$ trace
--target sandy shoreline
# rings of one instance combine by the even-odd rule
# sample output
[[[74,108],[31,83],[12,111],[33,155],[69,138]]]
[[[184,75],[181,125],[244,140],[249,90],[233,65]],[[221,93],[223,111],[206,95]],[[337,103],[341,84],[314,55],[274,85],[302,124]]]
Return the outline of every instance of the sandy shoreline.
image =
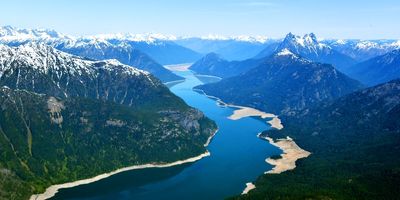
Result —
[[[198,156],[190,158],[183,160],[176,161],[171,163],[159,164],[150,164],[136,165],[119,169],[116,170],[111,172],[98,175],[92,178],[85,179],[67,183],[61,184],[53,185],[47,188],[45,192],[41,194],[35,194],[30,197],[30,200],[43,200],[48,199],[54,196],[58,191],[60,189],[75,187],[81,185],[92,183],[119,173],[132,170],[150,168],[161,168],[170,167],[187,163],[191,163],[199,160],[205,157],[210,156],[210,154],[207,150],[206,152]]]
[[[109,177],[116,174],[127,171],[140,169],[151,168],[161,168],[170,167],[187,163],[195,162],[203,158],[212,155],[207,150],[206,152],[195,157],[193,157],[183,160],[179,160],[171,163],[159,164],[153,163],[149,164],[135,165],[118,169],[114,171],[107,173],[101,174],[91,178],[79,180],[62,184],[53,185],[47,188],[45,192],[41,194],[37,194],[31,195],[30,200],[43,200],[48,199],[52,197],[61,189],[75,187],[81,185],[92,183]],[[203,147],[207,147],[210,143],[212,139],[218,131],[218,129],[209,137]]]
[[[285,139],[278,139],[275,143],[271,137],[262,138],[268,140],[270,144],[274,145],[282,150],[281,158],[275,159],[268,158],[264,161],[274,166],[274,168],[264,173],[269,174],[279,174],[285,171],[291,170],[295,169],[296,165],[296,161],[299,159],[308,157],[311,153],[302,149],[289,137]],[[237,108],[239,110],[235,110],[232,115],[227,118],[234,120],[238,120],[245,117],[249,117],[256,116],[260,117],[264,119],[269,118],[273,118],[267,122],[272,126],[270,127],[280,130],[284,128],[283,124],[277,115],[269,113],[266,113],[256,109],[247,107],[228,104],[224,102],[219,98],[214,96],[208,95],[202,90],[198,89],[193,90],[199,91],[209,98],[216,100],[219,106]],[[246,183],[246,187],[242,193],[245,194],[256,187],[253,183]],[[261,137],[259,133],[258,137]]]
[[[238,108],[238,110],[235,110],[232,115],[227,118],[233,120],[238,120],[245,117],[251,117],[258,116],[264,119],[267,118],[272,118],[271,120],[267,121],[266,122],[271,125],[271,127],[279,130],[283,128],[283,125],[281,121],[277,115],[269,113],[266,113],[253,108],[228,104],[224,102],[220,99],[217,97],[206,94],[203,90],[199,89],[193,89],[194,91],[198,91],[210,98],[216,100],[218,105],[224,107]]]
[[[269,141],[269,143],[281,149],[284,152],[281,154],[281,158],[277,159],[273,159],[269,158],[266,159],[266,162],[275,166],[270,170],[265,173],[268,174],[279,174],[285,171],[291,170],[295,169],[296,165],[296,161],[299,159],[308,157],[311,153],[307,151],[302,149],[289,137],[285,139],[279,139],[275,142],[272,138],[268,137],[262,137],[263,138]],[[257,136],[261,137],[260,135],[260,134]]]
[[[216,76],[212,75],[200,74],[194,74],[194,76],[203,77],[207,77],[220,79],[220,80],[223,78]]]
[[[174,83],[178,83],[186,81],[184,80],[175,80],[177,81],[173,81],[163,82],[162,84],[166,85]]]
[[[271,120],[267,121],[271,126],[272,127],[279,130],[283,128],[283,126],[280,119],[279,119],[277,115],[269,113],[266,113],[253,108],[238,106],[235,107],[240,109],[234,111],[234,112],[231,116],[227,117],[232,120],[238,120],[245,117],[249,117],[258,116],[264,119],[267,118],[272,118]]]
[[[246,194],[251,190],[255,189],[256,187],[253,183],[249,182],[250,183],[246,183],[246,187],[241,194],[242,195]]]

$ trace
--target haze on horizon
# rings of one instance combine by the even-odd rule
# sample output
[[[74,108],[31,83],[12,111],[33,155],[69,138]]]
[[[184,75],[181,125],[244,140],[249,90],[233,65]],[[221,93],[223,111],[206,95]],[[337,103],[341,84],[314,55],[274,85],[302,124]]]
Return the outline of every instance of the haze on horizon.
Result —
[[[171,0],[167,1],[159,0],[138,1],[118,0],[111,1],[103,0],[87,0],[83,1],[73,0],[40,0],[34,1],[24,0],[2,1],[2,12],[0,12],[0,26],[9,25],[21,28],[44,28],[53,29],[63,33],[77,36],[107,33],[154,33],[171,34],[179,36],[202,36],[211,34],[228,36],[239,35],[262,35],[274,38],[282,38],[289,32],[301,35],[313,31],[318,37],[325,38],[356,39],[400,39],[400,27],[396,25],[400,19],[400,1],[392,0],[375,1],[371,0],[357,0],[351,1],[341,0],[333,1],[303,0],[299,1],[289,0],[204,0],[200,1],[188,0]]]

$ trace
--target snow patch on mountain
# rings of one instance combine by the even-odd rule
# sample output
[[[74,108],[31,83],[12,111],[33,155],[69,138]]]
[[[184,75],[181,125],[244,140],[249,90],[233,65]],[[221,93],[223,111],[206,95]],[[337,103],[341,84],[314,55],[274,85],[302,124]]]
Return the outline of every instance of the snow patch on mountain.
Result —
[[[277,55],[280,56],[294,55],[289,49],[285,48],[283,49],[279,52],[278,51]]]

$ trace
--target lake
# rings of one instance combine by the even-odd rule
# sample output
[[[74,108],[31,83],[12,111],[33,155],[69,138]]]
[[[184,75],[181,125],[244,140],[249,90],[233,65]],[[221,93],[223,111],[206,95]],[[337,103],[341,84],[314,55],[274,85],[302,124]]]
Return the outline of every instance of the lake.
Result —
[[[181,71],[175,73],[186,78],[185,81],[171,84],[169,89],[178,96],[185,100],[187,104],[200,110],[207,116],[217,123],[219,130],[207,149],[211,152],[210,156],[194,163],[165,168],[157,168],[127,171],[96,182],[67,189],[62,189],[51,199],[65,199],[78,200],[87,199],[91,200],[120,199],[142,199],[149,200],[172,199],[189,199],[193,200],[202,199],[214,200],[240,194],[245,187],[245,183],[254,181],[266,171],[270,170],[272,166],[266,163],[265,159],[270,156],[280,154],[281,150],[265,141],[258,138],[257,134],[270,128],[269,124],[259,118],[249,117],[234,121],[227,118],[234,112],[233,108],[218,106],[215,100],[209,98],[192,90],[193,87],[212,80],[196,77],[191,71]]]

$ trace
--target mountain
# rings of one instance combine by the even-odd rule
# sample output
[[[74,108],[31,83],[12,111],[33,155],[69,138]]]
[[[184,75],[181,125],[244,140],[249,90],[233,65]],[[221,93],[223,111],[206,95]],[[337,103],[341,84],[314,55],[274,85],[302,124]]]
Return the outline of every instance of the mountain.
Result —
[[[247,71],[252,68],[258,65],[263,60],[259,59],[249,59],[242,61],[228,61],[224,59],[216,53],[209,53],[188,68],[199,74],[211,75],[216,76],[223,78],[235,76]]]
[[[191,63],[202,57],[202,55],[190,49],[181,46],[172,41],[158,41],[153,43],[141,42],[133,42],[131,41],[127,43],[134,47],[147,54],[153,58],[158,62],[164,65],[177,64],[187,63]]]
[[[0,27],[0,42],[3,43],[13,44],[18,43],[18,44],[27,42],[32,40],[45,41],[54,41],[63,39],[64,40],[68,40],[73,39],[72,37],[59,33],[56,31],[48,29],[18,29],[14,27],[10,26],[4,26]]]
[[[284,119],[285,128],[279,131],[273,130],[262,133],[262,137],[269,136],[275,139],[288,136],[294,139],[299,146],[311,152],[311,156],[296,163],[297,167],[292,171],[276,175],[264,175],[255,182],[256,188],[247,195],[236,197],[236,199],[280,199],[394,199],[399,198],[400,166],[399,149],[400,139],[400,79],[352,93],[331,102],[327,102],[297,116]]]
[[[64,35],[53,30],[37,29],[19,29],[8,26],[0,27],[0,43],[6,44],[12,46],[16,46],[27,43],[32,41],[45,43],[58,49],[72,54],[97,60],[112,59],[117,59],[121,62],[128,65],[137,67],[150,72],[160,79],[164,82],[183,80],[183,78],[178,76],[166,69],[160,64],[152,58],[139,49],[142,48],[147,51],[151,48],[155,58],[163,57],[165,59],[172,55],[164,52],[178,53],[177,54],[190,57],[187,52],[188,50],[183,50],[175,45],[169,43],[168,37],[164,37],[151,35],[133,35],[129,34],[125,35],[106,35],[90,36],[77,38]],[[183,59],[179,62],[187,62],[187,60]],[[158,41],[163,38],[165,41]],[[163,44],[168,42],[168,45]],[[154,55],[158,53],[161,55]]]
[[[389,81],[400,77],[400,48],[399,50],[395,50],[388,53],[368,60],[351,67],[346,70],[346,73],[350,76],[370,86],[375,85]]]
[[[255,56],[270,43],[275,40],[269,39],[265,37],[250,37],[246,36],[236,37],[223,37],[209,36],[207,37],[200,37],[182,38],[178,38],[175,43],[203,54],[207,54],[211,52],[214,52],[220,55],[224,58],[228,60],[243,60],[252,58]]]
[[[136,66],[141,69],[147,71],[151,73],[162,81],[165,82],[180,80],[183,80],[183,78],[174,74],[151,58],[146,54],[135,48],[134,48],[126,42],[115,42],[113,44],[106,40],[96,39],[81,39],[73,41],[68,40],[56,43],[52,43],[54,47],[65,52],[80,56],[97,60],[112,59],[116,59],[122,63],[132,66]]]
[[[361,62],[372,58],[378,56],[385,54],[389,52],[400,48],[400,40],[323,40],[330,46],[335,50],[352,58],[358,62]]]
[[[0,46],[0,153],[0,180],[0,199],[28,199],[32,193],[42,193],[48,186],[91,177],[123,167],[146,163],[164,163],[194,157],[206,151],[204,145],[208,139],[216,130],[216,125],[199,111],[188,106],[157,79],[149,73],[121,63],[115,60],[96,61],[88,60],[62,52],[44,44],[31,42],[17,47]]]
[[[256,58],[260,58],[268,56],[276,52],[280,51],[284,49],[288,49],[292,52],[312,61],[331,64],[340,70],[345,67],[347,67],[355,64],[357,62],[348,56],[338,52],[334,50],[326,44],[318,41],[314,33],[307,34],[302,37],[291,34],[293,33],[288,33],[282,42],[278,44],[274,43],[267,47],[256,56]]]
[[[301,110],[323,101],[332,100],[361,88],[363,86],[358,82],[348,77],[337,70],[331,64],[323,64],[310,61],[299,56],[286,49],[285,49],[271,56],[258,66],[244,73],[234,77],[224,79],[216,83],[198,86],[197,89],[201,89],[207,94],[221,98],[224,102],[239,105],[249,106],[258,109],[283,115],[293,115]]]

